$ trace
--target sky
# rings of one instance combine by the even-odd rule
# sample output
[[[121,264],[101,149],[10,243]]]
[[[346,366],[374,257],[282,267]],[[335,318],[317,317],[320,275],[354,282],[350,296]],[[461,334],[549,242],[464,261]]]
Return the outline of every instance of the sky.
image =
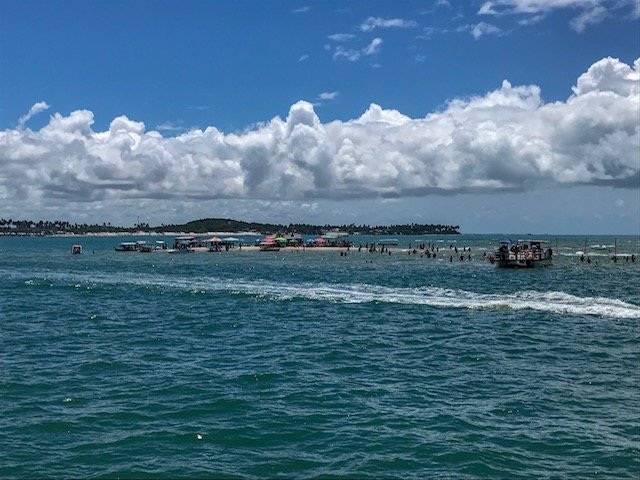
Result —
[[[61,1],[5,0],[0,3],[0,217],[134,225],[138,220],[156,225],[213,217],[280,223],[354,224],[436,223],[460,226],[462,233],[640,234],[640,0],[579,0],[265,1]]]

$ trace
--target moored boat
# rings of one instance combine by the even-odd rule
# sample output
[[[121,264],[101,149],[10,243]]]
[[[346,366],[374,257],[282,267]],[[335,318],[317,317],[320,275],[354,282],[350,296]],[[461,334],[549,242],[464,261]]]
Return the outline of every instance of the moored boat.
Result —
[[[71,246],[71,254],[75,255],[82,254],[82,246],[78,244]]]
[[[276,237],[270,236],[261,239],[256,241],[259,247],[259,251],[279,251],[281,247],[281,243],[277,241]]]
[[[198,246],[198,242],[196,236],[180,236],[175,238],[174,243],[172,249],[167,250],[168,253],[176,254],[177,253],[181,254],[186,253],[193,253],[195,248]]]
[[[140,243],[138,242],[121,242],[115,249],[116,252],[135,252],[139,251],[140,247]]]
[[[140,245],[139,251],[142,253],[167,252],[167,245],[165,241],[159,241],[156,241],[154,245],[146,244]]]
[[[553,253],[550,242],[542,240],[519,240],[515,243],[509,240],[500,241],[500,246],[496,252],[489,257],[490,263],[497,263],[498,268],[530,268],[543,267],[551,265]]]

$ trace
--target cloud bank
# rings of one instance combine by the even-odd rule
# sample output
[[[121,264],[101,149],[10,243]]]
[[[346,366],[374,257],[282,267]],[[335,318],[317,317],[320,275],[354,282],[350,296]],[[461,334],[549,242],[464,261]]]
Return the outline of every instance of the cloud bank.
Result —
[[[500,88],[478,97],[453,100],[443,110],[415,119],[373,103],[358,119],[321,123],[311,103],[300,101],[292,105],[285,120],[278,117],[242,133],[223,133],[214,127],[166,137],[157,131],[145,131],[145,125],[123,116],[115,118],[107,131],[93,131],[94,114],[87,110],[77,110],[66,116],[54,113],[46,126],[35,132],[23,126],[30,116],[43,109],[46,103],[35,104],[17,129],[0,131],[0,201],[6,205],[28,202],[33,206],[72,202],[100,202],[102,206],[128,199],[203,200],[220,198],[282,200],[366,198],[525,190],[541,185],[570,186],[580,184],[638,188],[640,167],[640,59],[629,65],[609,57],[595,63],[577,79],[572,95],[565,101],[544,104],[539,86],[513,86],[505,80]]]

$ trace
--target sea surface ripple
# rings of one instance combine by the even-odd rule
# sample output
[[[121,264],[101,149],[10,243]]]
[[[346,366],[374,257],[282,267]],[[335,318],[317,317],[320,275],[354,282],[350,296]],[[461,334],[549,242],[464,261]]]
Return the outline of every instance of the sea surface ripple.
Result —
[[[637,478],[640,473],[640,263],[609,261],[611,237],[597,237],[589,266],[579,260],[585,238],[559,236],[553,267],[526,271],[503,271],[489,264],[483,256],[495,248],[499,236],[425,237],[442,251],[436,260],[400,252],[386,255],[353,252],[344,257],[335,252],[232,252],[183,255],[114,253],[118,238],[0,238],[0,478],[328,478]],[[618,251],[638,254],[640,243],[636,236],[615,239]],[[449,261],[450,246],[471,247],[472,261]],[[83,243],[85,255],[69,256],[71,243]],[[403,248],[419,238],[400,237]]]

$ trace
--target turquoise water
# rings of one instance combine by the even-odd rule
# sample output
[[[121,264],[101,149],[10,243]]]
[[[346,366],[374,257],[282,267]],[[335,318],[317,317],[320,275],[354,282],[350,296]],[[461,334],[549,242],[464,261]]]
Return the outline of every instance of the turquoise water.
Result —
[[[592,264],[580,263],[585,237],[553,237],[556,255],[553,267],[523,271],[498,270],[483,258],[502,237],[465,235],[452,237],[420,237],[441,249],[437,260],[399,252],[387,255],[354,252],[342,258],[337,252],[238,252],[183,255],[115,253],[112,248],[126,238],[0,238],[0,478],[62,477],[369,478],[636,478],[640,473],[640,261],[610,262],[615,239],[601,236],[586,241]],[[617,253],[639,253],[638,237],[617,238]],[[450,246],[471,248],[472,261],[449,261]],[[72,243],[82,243],[85,254],[76,257],[69,254]],[[400,237],[401,248],[418,238]]]

